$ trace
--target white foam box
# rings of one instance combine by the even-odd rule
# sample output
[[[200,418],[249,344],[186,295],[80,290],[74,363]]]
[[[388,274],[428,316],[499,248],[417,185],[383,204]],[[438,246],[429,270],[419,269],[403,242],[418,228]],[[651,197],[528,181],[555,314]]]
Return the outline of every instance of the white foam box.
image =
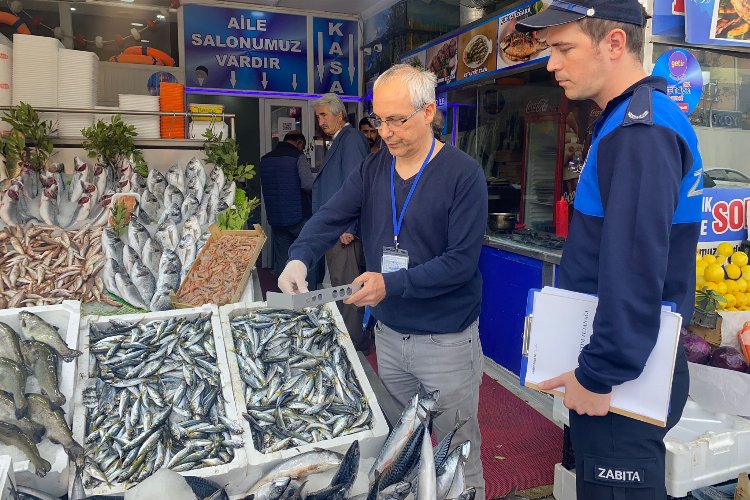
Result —
[[[553,420],[558,423],[569,427],[569,410],[565,407],[563,402],[563,398],[558,396],[554,396],[553,407]]]
[[[576,500],[576,475],[574,470],[568,470],[560,463],[555,464],[554,474],[553,495],[556,500]]]
[[[15,480],[13,468],[13,462],[11,457],[7,455],[0,455],[0,500],[10,500],[16,498],[15,491]]]
[[[685,496],[689,491],[737,478],[738,474],[750,470],[750,421],[740,417],[707,411],[693,401],[688,401],[680,421],[667,435],[664,439],[667,451],[666,460],[666,482],[668,494],[675,497]]]
[[[211,321],[221,382],[222,395],[224,399],[228,418],[238,423],[245,420],[238,415],[231,384],[226,351],[222,334],[218,308],[214,305],[205,305],[201,307],[141,314],[124,315],[112,317],[104,316],[90,316],[85,318],[81,325],[79,344],[83,353],[80,358],[76,380],[76,389],[74,397],[74,404],[76,411],[73,427],[73,435],[78,442],[83,443],[85,437],[87,410],[83,405],[82,400],[84,383],[89,377],[90,364],[89,347],[89,330],[92,324],[105,328],[111,319],[130,322],[147,322],[157,320],[167,320],[175,317],[192,319],[211,312]],[[247,455],[241,449],[237,449],[233,460],[228,464],[217,466],[199,468],[179,473],[186,476],[193,476],[210,480],[220,485],[235,484],[244,477],[247,466]],[[87,496],[100,495],[122,495],[126,488],[124,484],[116,483],[111,485],[101,485],[95,488],[86,490]],[[74,470],[70,470],[70,484],[72,488],[74,476]]]
[[[24,454],[14,447],[0,445],[0,455],[8,455],[12,458],[15,478],[18,485],[40,490],[54,496],[62,496],[68,491],[69,463],[68,457],[62,446],[54,444],[45,438],[37,447],[41,456],[51,464],[51,470],[43,477],[37,476],[33,465]],[[63,304],[0,310],[0,321],[9,325],[23,338],[17,314],[23,310],[34,313],[53,326],[57,327],[61,336],[70,348],[77,349],[80,318],[80,301],[64,301]],[[66,398],[66,402],[62,408],[69,426],[74,419],[73,411],[75,407],[70,404],[73,398],[76,366],[80,359],[69,362],[58,359],[58,381],[59,389]],[[38,384],[33,376],[28,376],[26,392],[40,392]]]
[[[242,418],[245,432],[245,451],[247,452],[249,465],[246,478],[234,491],[228,491],[231,497],[242,498],[256,482],[272,468],[282,462],[301,453],[317,449],[326,449],[344,454],[354,440],[359,440],[360,452],[360,462],[358,475],[351,492],[352,496],[368,492],[368,472],[379,452],[389,432],[389,428],[365,373],[338,309],[335,304],[323,305],[332,315],[339,330],[338,341],[343,348],[372,412],[372,428],[365,431],[290,449],[265,454],[255,449],[249,424]],[[230,321],[234,318],[266,306],[265,302],[227,304],[220,308],[220,316],[228,354],[232,385],[239,411],[245,412],[244,382],[240,378]],[[312,492],[327,486],[334,471],[309,477],[305,492]]]

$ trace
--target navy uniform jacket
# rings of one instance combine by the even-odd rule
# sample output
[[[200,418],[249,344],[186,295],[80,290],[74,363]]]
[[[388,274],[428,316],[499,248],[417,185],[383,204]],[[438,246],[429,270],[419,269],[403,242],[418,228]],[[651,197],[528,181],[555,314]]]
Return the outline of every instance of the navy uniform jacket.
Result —
[[[585,388],[595,393],[608,393],[612,387],[638,377],[655,344],[659,326],[662,301],[675,303],[686,325],[692,317],[695,284],[694,259],[700,229],[702,196],[702,164],[696,136],[686,116],[666,94],[666,83],[662,78],[647,77],[610,102],[595,127],[589,153],[577,187],[571,231],[565,245],[560,268],[559,287],[574,291],[598,295],[599,301],[590,342],[580,353],[576,377]]]

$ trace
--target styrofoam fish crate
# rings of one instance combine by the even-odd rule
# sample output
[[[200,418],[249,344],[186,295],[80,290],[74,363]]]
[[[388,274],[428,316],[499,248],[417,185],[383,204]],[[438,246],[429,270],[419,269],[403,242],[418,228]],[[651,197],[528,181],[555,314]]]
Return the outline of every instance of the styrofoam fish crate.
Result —
[[[15,491],[15,481],[12,458],[8,455],[2,455],[0,458],[0,500],[8,500],[16,498]]]
[[[569,427],[569,410],[564,405],[563,398],[559,396],[554,396],[553,407],[553,420],[558,423]]]
[[[40,455],[51,464],[51,469],[43,478],[36,475],[33,465],[22,452],[14,447],[0,445],[0,455],[10,455],[13,461],[14,473],[17,484],[40,490],[55,496],[62,496],[68,491],[69,463],[68,456],[62,446],[54,444],[45,438],[37,445]],[[80,301],[64,301],[62,304],[0,310],[0,321],[10,325],[24,340],[17,314],[24,310],[36,314],[50,324],[58,328],[61,336],[71,349],[77,349],[80,318]],[[66,398],[66,402],[62,407],[69,427],[73,421],[75,407],[70,403],[73,398],[76,369],[76,364],[80,358],[70,362],[65,362],[58,356],[58,381],[59,389]],[[40,392],[36,379],[31,374],[27,380],[27,392]]]
[[[112,319],[130,322],[164,320],[176,317],[192,319],[211,312],[211,322],[221,383],[222,395],[224,399],[228,418],[239,424],[245,420],[238,414],[232,389],[230,373],[218,309],[215,305],[206,305],[195,308],[110,317],[106,316],[89,316],[81,323],[79,344],[83,353],[80,358],[76,380],[77,384],[74,399],[76,413],[73,425],[73,436],[82,445],[85,438],[87,409],[83,405],[82,399],[84,382],[89,378],[90,361],[89,350],[89,329],[92,324],[105,326]],[[238,483],[245,477],[247,466],[247,454],[240,449],[236,449],[234,458],[229,464],[193,469],[179,474],[204,478],[224,486]],[[124,484],[116,483],[111,485],[101,485],[95,488],[86,490],[87,495],[121,495],[126,489]],[[70,484],[72,488],[74,471],[70,470]]]
[[[688,401],[680,421],[667,435],[664,440],[667,449],[666,464],[666,482],[668,494],[675,497],[685,496],[689,491],[737,478],[739,473],[750,470],[750,420],[735,416],[707,411],[693,401]]]
[[[249,466],[245,480],[235,491],[227,491],[231,495],[241,495],[246,492],[273,467],[286,460],[305,452],[317,449],[326,449],[344,454],[354,440],[359,440],[360,452],[360,463],[358,475],[351,492],[352,496],[368,491],[368,472],[379,452],[389,432],[389,428],[365,373],[338,309],[335,304],[325,304],[324,308],[331,312],[339,332],[338,339],[351,365],[372,413],[372,429],[315,443],[271,453],[262,453],[254,448],[251,428],[243,417],[245,448],[247,453]],[[265,302],[227,304],[220,308],[221,323],[227,349],[234,398],[240,412],[246,412],[246,402],[244,394],[244,384],[240,377],[230,320],[236,317],[267,306]],[[305,492],[315,491],[327,485],[333,472],[310,477]]]
[[[576,477],[575,470],[568,470],[560,463],[555,464],[554,474],[553,495],[556,500],[577,500],[576,487]]]

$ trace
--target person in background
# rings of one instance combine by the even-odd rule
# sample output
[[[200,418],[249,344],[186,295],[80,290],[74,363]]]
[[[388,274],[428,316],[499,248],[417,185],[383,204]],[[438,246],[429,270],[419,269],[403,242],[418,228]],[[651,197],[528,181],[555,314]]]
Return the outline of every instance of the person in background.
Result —
[[[441,140],[443,134],[444,122],[444,115],[442,111],[438,108],[436,108],[435,118],[432,123],[432,128],[434,136],[437,140]]]
[[[348,123],[345,106],[336,94],[326,94],[313,103],[317,121],[324,133],[333,138],[313,185],[312,212],[316,213],[337,193],[351,173],[357,170],[362,161],[370,152],[369,144],[362,134]],[[338,242],[326,250],[325,258],[332,286],[349,285],[359,274],[364,261],[361,240],[357,237],[359,221],[355,220],[339,234]],[[369,353],[369,339],[363,332],[363,308],[338,302],[337,304],[355,348],[359,351]]]
[[[575,457],[577,498],[584,499],[666,499],[664,435],[679,421],[688,395],[688,367],[682,346],[677,352],[666,428],[609,412],[612,388],[639,377],[656,343],[663,301],[675,303],[685,325],[692,319],[695,277],[693,263],[700,229],[702,197],[702,162],[696,135],[685,113],[668,97],[666,81],[646,74],[642,60],[646,15],[638,0],[554,0],[545,11],[518,21],[515,29],[526,32],[540,30],[552,50],[547,65],[569,100],[592,100],[604,111],[595,126],[589,153],[577,187],[572,223],[559,270],[559,287],[573,291],[598,295],[598,304],[593,323],[593,334],[579,355],[577,368],[539,385],[544,391],[564,387],[564,403],[570,410],[570,433]],[[672,359],[650,359],[655,363],[672,363]]]
[[[292,131],[287,133],[283,140],[277,144],[276,148],[262,157],[260,164],[260,175],[267,220],[272,229],[272,248],[274,265],[273,269],[275,276],[279,276],[287,260],[289,248],[299,234],[304,224],[311,215],[311,192],[314,178],[307,157],[302,153],[307,143],[304,135],[298,131]]]
[[[378,130],[372,127],[368,118],[365,117],[360,120],[359,125],[359,129],[368,141],[370,148],[370,153],[377,153],[382,146],[382,142],[378,134]]]
[[[365,159],[329,202],[309,220],[290,251],[290,261],[279,279],[279,288],[286,293],[304,292],[307,267],[338,239],[340,232],[360,220],[367,271],[353,281],[362,287],[344,302],[370,307],[376,320],[375,335],[379,376],[394,399],[403,407],[419,390],[440,391],[433,427],[438,441],[453,430],[457,413],[468,419],[452,440],[457,445],[469,439],[472,447],[465,467],[466,487],[477,487],[476,499],[485,500],[481,455],[481,437],[478,420],[479,389],[483,372],[483,356],[478,329],[483,281],[478,266],[487,218],[487,191],[485,175],[479,163],[458,149],[433,139],[436,77],[433,73],[406,65],[397,65],[384,72],[374,84],[372,126],[377,129],[386,147]]]

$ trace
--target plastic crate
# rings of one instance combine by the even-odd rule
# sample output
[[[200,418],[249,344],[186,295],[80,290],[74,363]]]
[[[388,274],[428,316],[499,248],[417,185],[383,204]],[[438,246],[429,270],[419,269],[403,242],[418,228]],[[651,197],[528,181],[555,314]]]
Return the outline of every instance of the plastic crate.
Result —
[[[183,309],[151,313],[117,316],[116,320],[131,322],[161,320],[176,317],[194,318],[200,315],[211,313],[211,321],[221,382],[222,395],[226,404],[227,417],[238,423],[245,420],[239,416],[232,390],[226,351],[222,334],[218,308],[213,305],[205,305],[199,308]],[[91,324],[104,325],[114,318],[103,316],[89,316],[81,323],[80,340],[83,354],[80,358],[74,402],[76,410],[73,426],[74,439],[83,444],[85,434],[87,408],[82,405],[82,393],[85,380],[89,378],[90,363],[88,333]],[[210,467],[204,467],[182,472],[179,474],[208,479],[222,485],[231,485],[239,483],[247,472],[247,455],[240,449],[236,449],[233,461],[227,464]],[[116,483],[109,485],[101,485],[95,488],[86,490],[87,495],[121,495],[126,489],[125,484]],[[70,471],[70,484],[72,487],[74,470]]]
[[[37,445],[41,457],[51,463],[51,469],[43,478],[36,475],[33,466],[26,456],[14,447],[0,445],[0,455],[9,455],[12,459],[13,468],[16,484],[44,491],[53,496],[62,496],[67,492],[69,476],[69,462],[68,457],[62,446],[51,443],[47,438]],[[59,305],[38,306],[25,308],[0,310],[0,321],[7,324],[22,336],[17,313],[23,310],[33,313],[57,328],[68,346],[73,349],[78,349],[78,332],[80,321],[80,301],[65,301]],[[62,407],[67,422],[70,426],[74,419],[74,407],[71,402],[73,400],[76,366],[80,361],[80,357],[76,360],[67,363],[60,359],[58,365],[58,383],[60,391],[66,398],[66,402]],[[40,392],[37,383],[33,376],[28,376],[26,392]]]
[[[666,481],[668,493],[674,497],[686,496],[689,491],[737,478],[738,474],[750,470],[750,421],[739,417],[718,413],[711,413],[692,401],[688,401],[680,421],[667,435],[664,440],[667,449],[666,464]]]
[[[290,449],[265,454],[255,449],[249,424],[243,419],[245,447],[248,457],[248,466],[247,477],[235,494],[245,493],[265,474],[274,466],[301,453],[318,449],[324,449],[344,453],[353,441],[359,440],[360,450],[360,466],[356,481],[352,488],[351,495],[366,493],[368,489],[368,480],[367,473],[378,454],[389,432],[389,428],[364,371],[337,307],[333,303],[323,306],[331,313],[340,332],[338,337],[372,412],[372,428],[365,431]],[[229,321],[235,317],[266,306],[265,302],[226,305],[220,308],[221,322],[228,353],[236,353]],[[235,354],[228,356],[233,390],[240,411],[245,411],[244,384],[239,375],[239,368]],[[310,476],[305,491],[315,491],[328,485],[332,473]]]

